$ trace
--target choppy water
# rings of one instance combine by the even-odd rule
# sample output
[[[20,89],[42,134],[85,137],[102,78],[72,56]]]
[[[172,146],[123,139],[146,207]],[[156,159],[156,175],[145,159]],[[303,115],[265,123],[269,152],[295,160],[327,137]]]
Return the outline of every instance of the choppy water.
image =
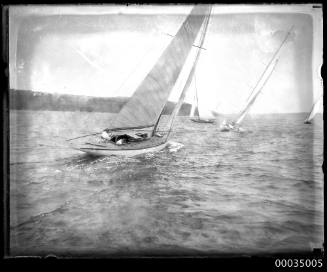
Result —
[[[245,133],[221,132],[216,125],[193,123],[186,116],[177,118],[168,148],[158,153],[127,159],[111,157],[90,157],[80,152],[63,148],[65,139],[106,128],[108,113],[27,111],[10,111],[10,239],[11,255],[102,255],[109,256],[115,254],[170,254],[269,253],[285,251],[303,251],[322,246],[323,232],[323,175],[321,167],[323,160],[323,135],[322,116],[317,116],[312,126],[303,124],[304,116],[300,114],[292,115],[265,115],[249,116],[244,122]]]

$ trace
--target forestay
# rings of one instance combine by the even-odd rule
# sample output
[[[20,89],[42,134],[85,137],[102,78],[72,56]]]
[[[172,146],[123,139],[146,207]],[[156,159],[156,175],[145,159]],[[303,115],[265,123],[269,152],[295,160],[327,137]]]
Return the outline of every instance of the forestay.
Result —
[[[142,128],[154,126],[160,115],[177,80],[183,66],[196,38],[199,31],[209,9],[209,6],[195,6],[189,15],[183,23],[179,30],[151,70],[143,80],[130,99],[124,106],[118,114],[112,121],[108,129],[113,130],[118,128],[123,129]]]

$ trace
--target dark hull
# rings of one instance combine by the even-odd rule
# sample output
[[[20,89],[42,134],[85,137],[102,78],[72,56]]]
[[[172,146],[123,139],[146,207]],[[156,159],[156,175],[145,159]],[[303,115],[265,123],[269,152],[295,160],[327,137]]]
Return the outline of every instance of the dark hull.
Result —
[[[201,123],[214,123],[215,121],[214,120],[202,119],[191,118],[190,120],[194,122]]]

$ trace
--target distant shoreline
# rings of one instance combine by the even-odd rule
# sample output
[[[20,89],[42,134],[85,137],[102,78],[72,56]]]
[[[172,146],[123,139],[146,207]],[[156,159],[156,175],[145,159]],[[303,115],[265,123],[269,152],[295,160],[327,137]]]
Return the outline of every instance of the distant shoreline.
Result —
[[[75,111],[69,110],[43,110],[23,109],[10,109],[10,111],[14,111],[23,112],[23,111],[28,112],[35,112],[39,111],[50,112],[68,112],[75,113],[73,112],[79,113],[77,112],[92,113],[106,114],[110,114],[114,115],[119,113],[117,112],[115,113],[111,112],[107,112],[93,111],[91,112],[74,110]],[[272,115],[307,115],[310,113],[308,112],[299,112],[297,113],[249,113],[249,116]],[[227,114],[220,114],[221,117],[230,116],[234,116],[238,115],[234,113],[229,113]],[[188,114],[184,115],[180,115],[179,113],[179,116],[185,117],[189,117],[189,115]],[[317,113],[317,115],[321,115],[324,113]],[[164,116],[169,114],[165,113],[167,114],[163,114]]]
[[[97,97],[77,95],[60,94],[54,93],[55,94],[38,92],[26,90],[19,90],[11,89],[9,93],[9,109],[14,110],[48,111],[86,112],[111,113],[118,113],[129,99],[128,97]],[[179,116],[188,116],[191,110],[192,105],[188,103],[184,103],[179,113]],[[171,114],[176,103],[168,101],[163,111],[163,115],[167,115]],[[279,115],[284,114],[309,114],[309,112],[295,112],[293,113],[249,113],[249,115],[270,115],[275,114]],[[234,116],[238,113],[218,113],[218,118],[224,116]],[[321,112],[316,114],[322,114]]]
[[[75,95],[61,94],[53,93],[55,94],[48,93],[36,92],[28,90],[19,90],[11,89],[9,93],[9,109],[14,110],[31,110],[66,111],[73,112],[77,111],[82,112],[97,112],[118,113],[130,98],[126,97],[98,97]],[[176,104],[175,102],[168,101],[164,109],[163,114],[171,114]],[[187,103],[184,103],[181,108],[179,115],[189,115],[191,108],[191,104]]]

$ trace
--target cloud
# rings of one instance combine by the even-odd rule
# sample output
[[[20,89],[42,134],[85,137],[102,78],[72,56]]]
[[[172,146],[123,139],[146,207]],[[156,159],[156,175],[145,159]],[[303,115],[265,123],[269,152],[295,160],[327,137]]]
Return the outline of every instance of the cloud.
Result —
[[[255,37],[257,44],[262,51],[266,53],[271,53],[276,51],[284,40],[287,35],[287,43],[295,41],[296,34],[295,33],[294,26],[284,27],[284,29],[279,29],[280,26],[275,24],[273,20],[269,20],[266,18],[264,18],[268,16],[260,16],[256,17],[254,21]]]

